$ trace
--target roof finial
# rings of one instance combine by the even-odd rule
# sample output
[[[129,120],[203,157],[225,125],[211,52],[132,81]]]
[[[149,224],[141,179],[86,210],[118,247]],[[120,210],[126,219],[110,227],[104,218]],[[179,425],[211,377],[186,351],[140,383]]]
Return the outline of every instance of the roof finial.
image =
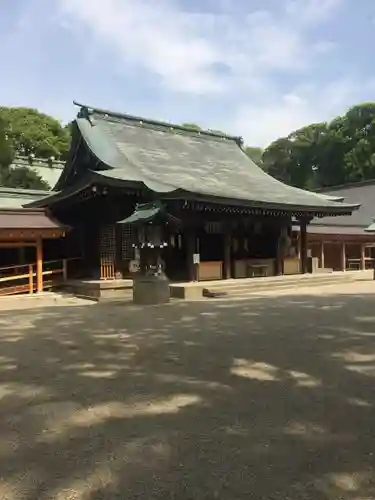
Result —
[[[238,145],[242,148],[243,144],[244,146],[244,141],[243,137],[239,136],[235,139],[237,139],[236,141]]]
[[[93,119],[91,115],[91,111],[87,106],[81,105],[80,104],[80,109],[77,115],[77,118],[82,118],[88,120],[91,125],[94,126],[94,124]]]

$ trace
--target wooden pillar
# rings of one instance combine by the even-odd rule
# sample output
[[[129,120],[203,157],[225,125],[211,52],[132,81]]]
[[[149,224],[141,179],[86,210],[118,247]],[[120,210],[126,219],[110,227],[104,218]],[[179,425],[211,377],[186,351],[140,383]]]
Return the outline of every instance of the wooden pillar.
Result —
[[[31,263],[28,267],[29,275],[29,293],[32,294],[33,294],[34,290],[33,275],[33,266]]]
[[[42,239],[43,238],[39,237],[36,242],[36,276],[37,292],[42,292],[43,290],[43,246]]]
[[[360,245],[361,253],[361,270],[365,270],[365,245],[363,243]]]
[[[305,275],[308,271],[308,261],[307,250],[308,252],[307,243],[307,223],[306,219],[301,219],[300,224],[300,249],[301,269],[301,273]]]
[[[325,267],[325,263],[324,246],[324,240],[321,241],[320,250],[320,265],[321,269],[324,269]]]
[[[342,242],[341,245],[341,267],[342,271],[346,271],[346,246],[345,242]]]
[[[226,279],[230,279],[231,277],[231,236],[230,231],[228,227],[225,228],[224,237],[224,252],[223,273],[223,278]]]
[[[187,263],[186,261],[188,276],[188,281],[194,281],[198,280],[197,272],[196,271],[196,267],[194,263],[194,258],[196,239],[194,230],[191,228],[187,228],[186,233],[186,253]]]

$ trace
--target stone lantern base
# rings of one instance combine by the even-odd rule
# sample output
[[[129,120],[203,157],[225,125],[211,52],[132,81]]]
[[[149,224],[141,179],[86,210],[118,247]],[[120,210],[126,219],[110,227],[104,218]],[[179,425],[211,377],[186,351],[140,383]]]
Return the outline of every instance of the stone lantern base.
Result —
[[[133,278],[133,303],[137,304],[148,305],[169,303],[170,298],[169,279],[163,274],[161,275],[152,276],[139,275]]]

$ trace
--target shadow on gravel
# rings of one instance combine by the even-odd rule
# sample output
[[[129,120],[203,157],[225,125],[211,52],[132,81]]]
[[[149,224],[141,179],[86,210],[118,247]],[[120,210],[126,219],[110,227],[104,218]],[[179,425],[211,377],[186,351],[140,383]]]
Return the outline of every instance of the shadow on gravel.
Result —
[[[289,296],[267,297],[234,303],[229,301],[182,303],[140,309],[132,306],[107,305],[60,307],[0,313],[0,497],[8,500],[81,499],[234,499],[291,500],[366,499],[375,498],[375,295]]]

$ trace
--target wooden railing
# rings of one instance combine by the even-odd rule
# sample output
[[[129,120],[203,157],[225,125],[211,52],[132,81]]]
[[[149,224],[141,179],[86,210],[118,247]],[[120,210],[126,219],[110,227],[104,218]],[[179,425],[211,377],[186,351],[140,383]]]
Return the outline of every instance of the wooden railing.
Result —
[[[30,294],[37,292],[38,288],[37,263],[31,263],[29,264],[0,267],[0,296],[29,293]],[[69,266],[73,261],[77,261],[81,258],[72,258],[68,259],[51,260],[43,262],[42,270],[41,285],[42,290],[47,290],[57,283],[65,281],[69,278]]]
[[[114,261],[115,260],[110,257],[106,256],[102,256],[100,260],[100,279],[103,280],[111,280],[115,278],[115,265]]]

